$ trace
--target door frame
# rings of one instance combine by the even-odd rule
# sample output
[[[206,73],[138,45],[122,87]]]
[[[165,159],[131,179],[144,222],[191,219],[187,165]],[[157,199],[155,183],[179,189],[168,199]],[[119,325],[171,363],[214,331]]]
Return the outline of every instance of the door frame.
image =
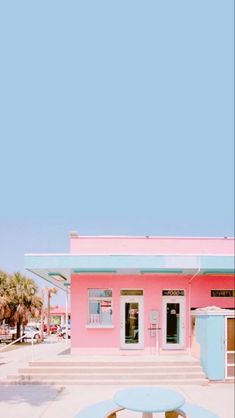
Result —
[[[136,350],[145,348],[144,347],[144,296],[130,295],[121,296],[123,295],[120,296],[120,349]],[[139,303],[139,343],[135,344],[127,344],[125,341],[125,303]]]
[[[235,319],[234,315],[225,316],[225,332],[224,345],[225,363],[225,379],[228,380],[233,380],[234,378],[234,376],[228,376],[228,366],[233,366],[233,368],[235,368],[235,364],[233,363],[228,363],[228,362],[227,358],[228,354],[235,354],[235,351],[228,351],[227,348],[228,339],[227,330],[227,320],[230,319]]]
[[[183,296],[162,296],[162,349],[171,350],[185,349],[186,337],[186,304],[186,300],[185,295]],[[180,342],[175,344],[171,344],[166,342],[167,332],[167,311],[166,309],[167,303],[179,303],[180,305]]]

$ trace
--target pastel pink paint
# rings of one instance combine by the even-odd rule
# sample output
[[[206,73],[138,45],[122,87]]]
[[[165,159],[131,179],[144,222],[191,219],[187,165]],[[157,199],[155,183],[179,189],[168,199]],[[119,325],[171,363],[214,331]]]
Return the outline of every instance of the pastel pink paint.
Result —
[[[120,353],[137,354],[132,350],[125,351],[120,349],[120,330],[121,324],[120,309],[120,289],[142,289],[144,294],[144,349],[137,353],[149,353],[152,342],[149,330],[149,314],[151,310],[159,310],[159,324],[162,324],[163,317],[162,308],[163,304],[162,293],[163,289],[177,289],[185,291],[185,310],[186,330],[184,350],[189,350],[191,342],[191,324],[190,307],[197,308],[216,305],[222,308],[234,308],[234,298],[211,298],[211,289],[234,289],[234,277],[227,275],[197,275],[192,280],[192,275],[160,274],[143,275],[139,274],[133,275],[103,274],[71,274],[71,299],[72,333],[71,348],[73,353]],[[71,254],[143,254],[156,254],[175,255],[179,254],[192,255],[234,255],[234,239],[228,238],[178,238],[114,237],[83,237],[71,235]],[[88,318],[88,288],[112,289],[113,328],[87,328]],[[160,350],[162,347],[162,330],[159,330],[159,340]]]
[[[76,235],[72,235],[70,243],[70,252],[74,254],[149,254],[179,255],[183,254],[194,255],[234,255],[234,238],[186,238],[164,237],[87,237],[83,237]]]

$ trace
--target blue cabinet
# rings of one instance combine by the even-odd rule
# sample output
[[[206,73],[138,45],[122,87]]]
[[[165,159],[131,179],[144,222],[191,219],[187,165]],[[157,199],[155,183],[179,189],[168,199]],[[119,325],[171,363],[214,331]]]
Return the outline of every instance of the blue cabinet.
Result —
[[[196,316],[196,320],[195,324],[196,328],[196,337],[197,341],[200,345],[200,359],[202,367],[209,380],[221,380],[225,379],[225,319],[224,315],[219,315],[206,313],[205,315],[201,314]]]

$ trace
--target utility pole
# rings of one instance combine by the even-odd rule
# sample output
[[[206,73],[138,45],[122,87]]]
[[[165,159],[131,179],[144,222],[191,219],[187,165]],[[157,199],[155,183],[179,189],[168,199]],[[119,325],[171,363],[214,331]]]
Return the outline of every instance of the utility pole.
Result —
[[[51,296],[50,289],[47,289],[47,335],[50,335],[50,300]]]
[[[67,289],[65,293],[65,297],[66,311],[66,343],[68,343],[68,313],[69,297],[69,289]]]

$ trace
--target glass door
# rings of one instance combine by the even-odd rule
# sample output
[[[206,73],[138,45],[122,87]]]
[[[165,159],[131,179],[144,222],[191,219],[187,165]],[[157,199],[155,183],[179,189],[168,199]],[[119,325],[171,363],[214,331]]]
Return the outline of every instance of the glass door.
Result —
[[[185,346],[185,302],[184,297],[178,296],[172,297],[168,296],[163,298],[163,341],[162,348],[167,349],[183,349]]]
[[[142,349],[144,345],[143,340],[143,297],[133,296],[121,296],[121,348],[126,349]]]

